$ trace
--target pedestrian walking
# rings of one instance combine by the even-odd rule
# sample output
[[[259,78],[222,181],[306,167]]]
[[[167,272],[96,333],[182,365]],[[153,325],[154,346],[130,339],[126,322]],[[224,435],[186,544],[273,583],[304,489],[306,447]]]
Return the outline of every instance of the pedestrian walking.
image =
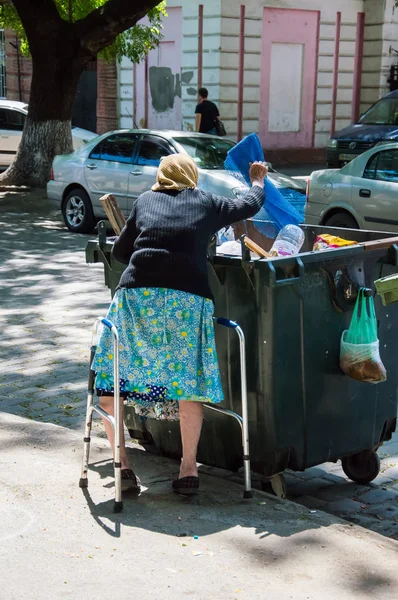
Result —
[[[172,483],[174,491],[186,495],[197,493],[199,486],[196,457],[203,419],[203,403],[220,403],[223,398],[213,327],[213,298],[207,276],[207,250],[211,236],[222,228],[255,215],[264,203],[264,178],[267,172],[266,163],[253,163],[250,168],[251,190],[242,198],[224,198],[198,189],[198,170],[191,156],[179,154],[165,157],[158,168],[156,184],[136,200],[127,222],[113,248],[113,258],[128,265],[123,274],[107,315],[119,331],[120,392],[122,399],[133,405],[137,415],[164,420],[180,420],[183,455],[178,479]],[[103,329],[92,366],[96,374],[95,384],[102,408],[112,415],[114,410],[113,363],[113,340],[108,328]],[[124,489],[140,490],[140,482],[130,467],[126,452],[122,420],[121,449],[122,481]],[[113,429],[108,421],[104,420],[107,436],[114,451]]]
[[[198,103],[195,110],[196,118],[196,132],[214,135],[217,135],[217,130],[216,123],[220,116],[218,108],[215,103],[208,100],[208,90],[204,87],[199,89],[198,94]]]

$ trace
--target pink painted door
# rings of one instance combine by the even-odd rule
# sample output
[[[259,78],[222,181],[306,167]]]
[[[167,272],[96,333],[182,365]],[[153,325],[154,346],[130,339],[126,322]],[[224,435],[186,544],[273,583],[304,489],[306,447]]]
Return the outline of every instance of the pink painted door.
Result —
[[[144,127],[146,112],[148,117],[147,127],[151,129],[181,129],[182,112],[181,93],[181,63],[182,41],[182,7],[167,7],[168,16],[164,21],[163,38],[159,46],[148,53],[148,74],[147,79],[148,91],[146,96],[145,90],[146,82],[144,62],[136,67],[136,76],[137,88],[135,121],[139,127]]]
[[[315,119],[315,107],[317,76],[319,30],[320,15],[319,11],[269,8],[264,8],[263,23],[262,62],[260,100],[260,120],[259,133],[264,146],[271,149],[294,148],[308,148],[313,146]]]

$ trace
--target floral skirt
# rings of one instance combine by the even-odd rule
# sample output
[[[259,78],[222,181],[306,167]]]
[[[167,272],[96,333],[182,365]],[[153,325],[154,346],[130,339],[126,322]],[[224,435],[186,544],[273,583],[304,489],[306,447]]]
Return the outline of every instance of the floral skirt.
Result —
[[[214,334],[213,319],[214,306],[211,300],[180,291],[158,288],[143,288],[131,289],[121,288],[116,292],[106,317],[116,325],[119,336],[119,367],[120,391],[127,404],[133,405],[136,413],[142,416],[166,420],[178,420],[178,400],[212,403],[220,403],[223,398]],[[92,368],[96,373],[95,386],[99,395],[112,395],[114,391],[113,366],[113,337],[108,328],[104,328],[97,346]]]

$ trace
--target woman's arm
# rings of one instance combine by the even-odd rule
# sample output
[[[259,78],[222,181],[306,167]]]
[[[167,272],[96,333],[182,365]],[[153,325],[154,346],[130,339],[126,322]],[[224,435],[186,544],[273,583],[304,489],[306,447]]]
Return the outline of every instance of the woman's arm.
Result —
[[[128,264],[133,253],[135,241],[138,235],[138,232],[136,228],[136,205],[135,201],[132,210],[128,219],[119,236],[116,240],[113,247],[112,252],[113,257],[121,263]]]
[[[264,179],[268,172],[268,168],[265,163],[256,162],[251,165],[250,170],[250,176],[252,184],[252,188],[244,197],[234,199],[217,196],[212,196],[216,211],[217,230],[230,225],[236,222],[252,217],[262,208],[265,199],[264,184]]]

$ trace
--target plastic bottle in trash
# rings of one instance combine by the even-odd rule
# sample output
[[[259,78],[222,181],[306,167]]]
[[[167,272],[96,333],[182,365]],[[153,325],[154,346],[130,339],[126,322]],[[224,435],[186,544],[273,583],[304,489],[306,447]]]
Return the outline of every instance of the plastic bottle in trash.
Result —
[[[279,233],[271,249],[270,254],[273,256],[291,256],[299,253],[305,241],[305,236],[303,231],[300,227],[290,224],[282,228]]]

